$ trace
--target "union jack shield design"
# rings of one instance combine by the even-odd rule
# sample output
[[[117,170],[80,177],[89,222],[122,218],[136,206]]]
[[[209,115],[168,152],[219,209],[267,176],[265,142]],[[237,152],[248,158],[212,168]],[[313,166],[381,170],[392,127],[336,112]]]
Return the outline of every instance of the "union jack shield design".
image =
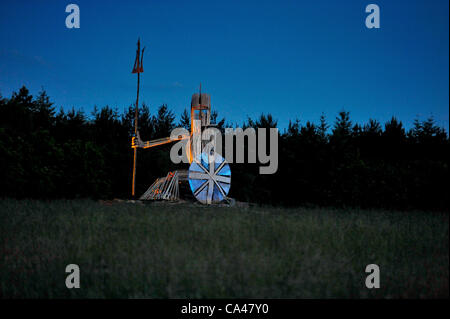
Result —
[[[226,198],[230,188],[231,178],[231,171],[229,165],[225,160],[225,159],[218,154],[214,154],[200,153],[191,164],[189,168],[189,176],[188,176],[190,187],[197,200],[204,204],[211,204],[220,202]]]

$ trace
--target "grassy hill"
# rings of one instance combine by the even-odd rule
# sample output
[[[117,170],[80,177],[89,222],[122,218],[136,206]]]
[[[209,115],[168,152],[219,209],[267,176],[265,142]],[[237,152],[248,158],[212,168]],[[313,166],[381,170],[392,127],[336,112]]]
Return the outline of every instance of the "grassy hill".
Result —
[[[449,297],[449,214],[440,213],[385,211],[376,210],[251,207],[246,208],[208,207],[192,205],[148,205],[124,203],[101,203],[89,200],[53,201],[0,200],[0,297],[5,298],[263,298],[384,298]],[[379,265],[381,272],[381,288],[370,290],[365,287],[365,266],[374,263]],[[65,267],[69,264],[76,264],[80,267],[81,289],[67,289]]]

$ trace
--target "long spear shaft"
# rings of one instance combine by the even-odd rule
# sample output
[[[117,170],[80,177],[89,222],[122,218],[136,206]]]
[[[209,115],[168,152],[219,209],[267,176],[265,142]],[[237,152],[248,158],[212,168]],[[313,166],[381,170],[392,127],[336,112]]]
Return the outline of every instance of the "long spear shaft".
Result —
[[[143,71],[143,55],[145,47],[140,52],[140,39],[138,39],[137,45],[136,58],[132,73],[137,73],[137,93],[135,109],[134,132],[134,138],[137,139],[138,129],[138,119],[139,97],[140,79],[140,75]],[[133,171],[132,176],[132,196],[135,197],[135,187],[136,171],[137,151],[137,147],[134,147]]]
[[[135,111],[134,130],[134,134],[136,138],[137,136],[138,122],[138,114],[139,96],[140,76],[140,72],[138,72],[137,75],[137,94]],[[134,151],[133,167],[132,182],[132,195],[134,198],[135,194],[135,187],[136,167],[137,153],[137,149],[135,146]]]

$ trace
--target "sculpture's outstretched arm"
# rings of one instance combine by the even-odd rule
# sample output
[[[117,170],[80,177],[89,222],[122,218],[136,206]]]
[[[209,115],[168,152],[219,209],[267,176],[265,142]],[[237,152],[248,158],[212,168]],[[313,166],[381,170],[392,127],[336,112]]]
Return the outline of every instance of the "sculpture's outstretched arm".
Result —
[[[144,142],[140,139],[139,130],[136,137],[132,137],[132,148],[145,148],[143,149],[149,148],[160,145],[162,145],[181,140],[186,139],[190,138],[189,137],[188,135],[179,135],[175,138],[165,137],[167,138],[162,138]]]

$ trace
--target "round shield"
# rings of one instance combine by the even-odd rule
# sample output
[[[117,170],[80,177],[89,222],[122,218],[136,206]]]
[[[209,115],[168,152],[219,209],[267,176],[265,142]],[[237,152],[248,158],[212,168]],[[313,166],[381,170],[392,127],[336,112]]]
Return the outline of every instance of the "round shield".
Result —
[[[218,154],[213,154],[209,155],[206,153],[201,153],[194,159],[189,168],[189,176],[188,176],[190,187],[197,200],[204,204],[217,203],[225,199],[230,189],[231,177],[231,171],[227,161]]]

